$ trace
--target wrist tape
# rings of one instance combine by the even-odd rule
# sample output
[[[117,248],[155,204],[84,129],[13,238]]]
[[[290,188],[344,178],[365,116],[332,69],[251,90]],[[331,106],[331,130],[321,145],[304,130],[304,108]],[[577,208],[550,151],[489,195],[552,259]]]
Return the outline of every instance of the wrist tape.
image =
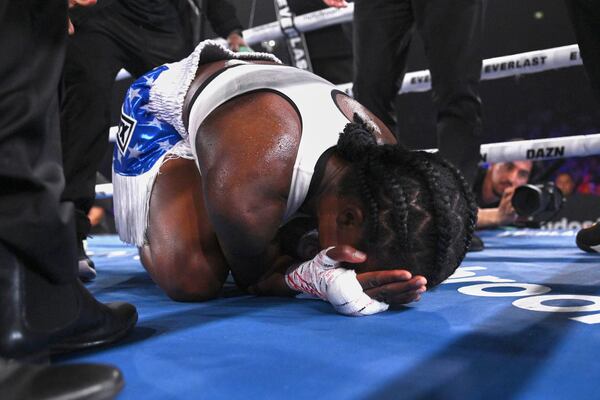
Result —
[[[339,267],[340,263],[325,255],[329,248],[320,252],[312,259],[301,264],[297,267],[289,270],[285,275],[285,282],[291,289],[316,296],[331,303],[336,310],[342,314],[358,316],[369,315],[388,310],[388,304],[370,298],[363,290],[357,279],[354,271]]]

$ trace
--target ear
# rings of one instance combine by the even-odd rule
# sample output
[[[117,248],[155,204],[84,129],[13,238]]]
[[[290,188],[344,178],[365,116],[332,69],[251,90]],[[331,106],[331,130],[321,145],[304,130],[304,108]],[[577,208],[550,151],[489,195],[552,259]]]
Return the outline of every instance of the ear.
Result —
[[[361,229],[365,221],[364,220],[365,217],[363,211],[359,206],[355,205],[347,205],[340,210],[337,215],[336,220],[337,225],[339,229]]]

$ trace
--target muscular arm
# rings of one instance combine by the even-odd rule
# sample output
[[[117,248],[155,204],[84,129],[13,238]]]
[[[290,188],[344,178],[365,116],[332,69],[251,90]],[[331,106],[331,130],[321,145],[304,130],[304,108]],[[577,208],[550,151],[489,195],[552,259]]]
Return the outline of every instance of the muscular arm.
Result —
[[[280,254],[277,234],[285,212],[292,171],[300,135],[300,121],[295,111],[286,100],[273,93],[261,92],[242,96],[228,102],[211,114],[202,125],[198,134],[197,150],[203,181],[203,190],[209,215],[225,257],[238,284],[244,288],[255,282],[275,265]]]

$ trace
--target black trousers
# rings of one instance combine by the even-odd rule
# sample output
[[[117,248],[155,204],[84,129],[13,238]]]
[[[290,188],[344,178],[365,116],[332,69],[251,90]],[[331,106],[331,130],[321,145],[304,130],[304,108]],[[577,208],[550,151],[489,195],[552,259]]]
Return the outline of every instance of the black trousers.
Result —
[[[66,36],[66,1],[62,0],[0,0],[0,53],[3,59],[0,63],[0,241],[14,252],[28,258],[33,266],[53,280],[61,281],[76,276],[75,236],[73,226],[73,204],[61,203],[60,198],[64,183],[61,160],[58,104],[58,88],[63,64]]]
[[[65,97],[61,107],[61,124],[64,170],[66,182],[63,199],[75,203],[76,212],[77,232],[79,239],[85,238],[89,232],[90,226],[87,214],[94,201],[96,172],[108,148],[108,134],[110,123],[110,98],[115,77],[120,69],[124,68],[136,77],[157,66],[183,58],[186,54],[182,29],[178,26],[173,26],[171,30],[151,30],[138,25],[119,12],[119,4],[116,2],[111,5],[81,18],[75,26],[75,35],[69,38],[66,57],[64,77]]]
[[[392,110],[392,105],[406,70],[407,57],[412,35],[415,30],[422,36],[432,78],[432,94],[437,113],[436,129],[438,146],[441,155],[458,167],[471,184],[474,180],[480,156],[482,115],[479,91],[484,5],[484,0],[356,0],[354,12],[354,53],[355,59],[354,96],[394,130],[395,126]]]
[[[600,3],[596,0],[566,0],[569,16],[573,25],[586,71],[591,82],[591,85],[597,100],[600,101]]]
[[[30,331],[47,335],[72,320],[78,311],[81,294],[75,290],[77,281],[77,256],[72,204],[61,202],[60,198],[64,185],[60,147],[58,92],[64,57],[66,41],[67,2],[63,0],[0,0],[0,53],[3,59],[0,63],[0,333],[23,320]],[[24,291],[18,290],[20,279],[24,281]]]

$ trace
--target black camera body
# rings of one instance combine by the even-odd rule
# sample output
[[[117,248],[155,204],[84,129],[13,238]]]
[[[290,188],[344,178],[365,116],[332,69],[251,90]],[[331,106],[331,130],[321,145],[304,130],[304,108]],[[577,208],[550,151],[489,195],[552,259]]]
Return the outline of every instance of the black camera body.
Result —
[[[553,182],[546,182],[548,183],[536,185],[530,184],[520,186],[515,189],[512,199],[512,205],[519,216],[531,218],[540,221],[545,221],[552,218],[563,206],[565,199],[561,191],[555,186]]]

